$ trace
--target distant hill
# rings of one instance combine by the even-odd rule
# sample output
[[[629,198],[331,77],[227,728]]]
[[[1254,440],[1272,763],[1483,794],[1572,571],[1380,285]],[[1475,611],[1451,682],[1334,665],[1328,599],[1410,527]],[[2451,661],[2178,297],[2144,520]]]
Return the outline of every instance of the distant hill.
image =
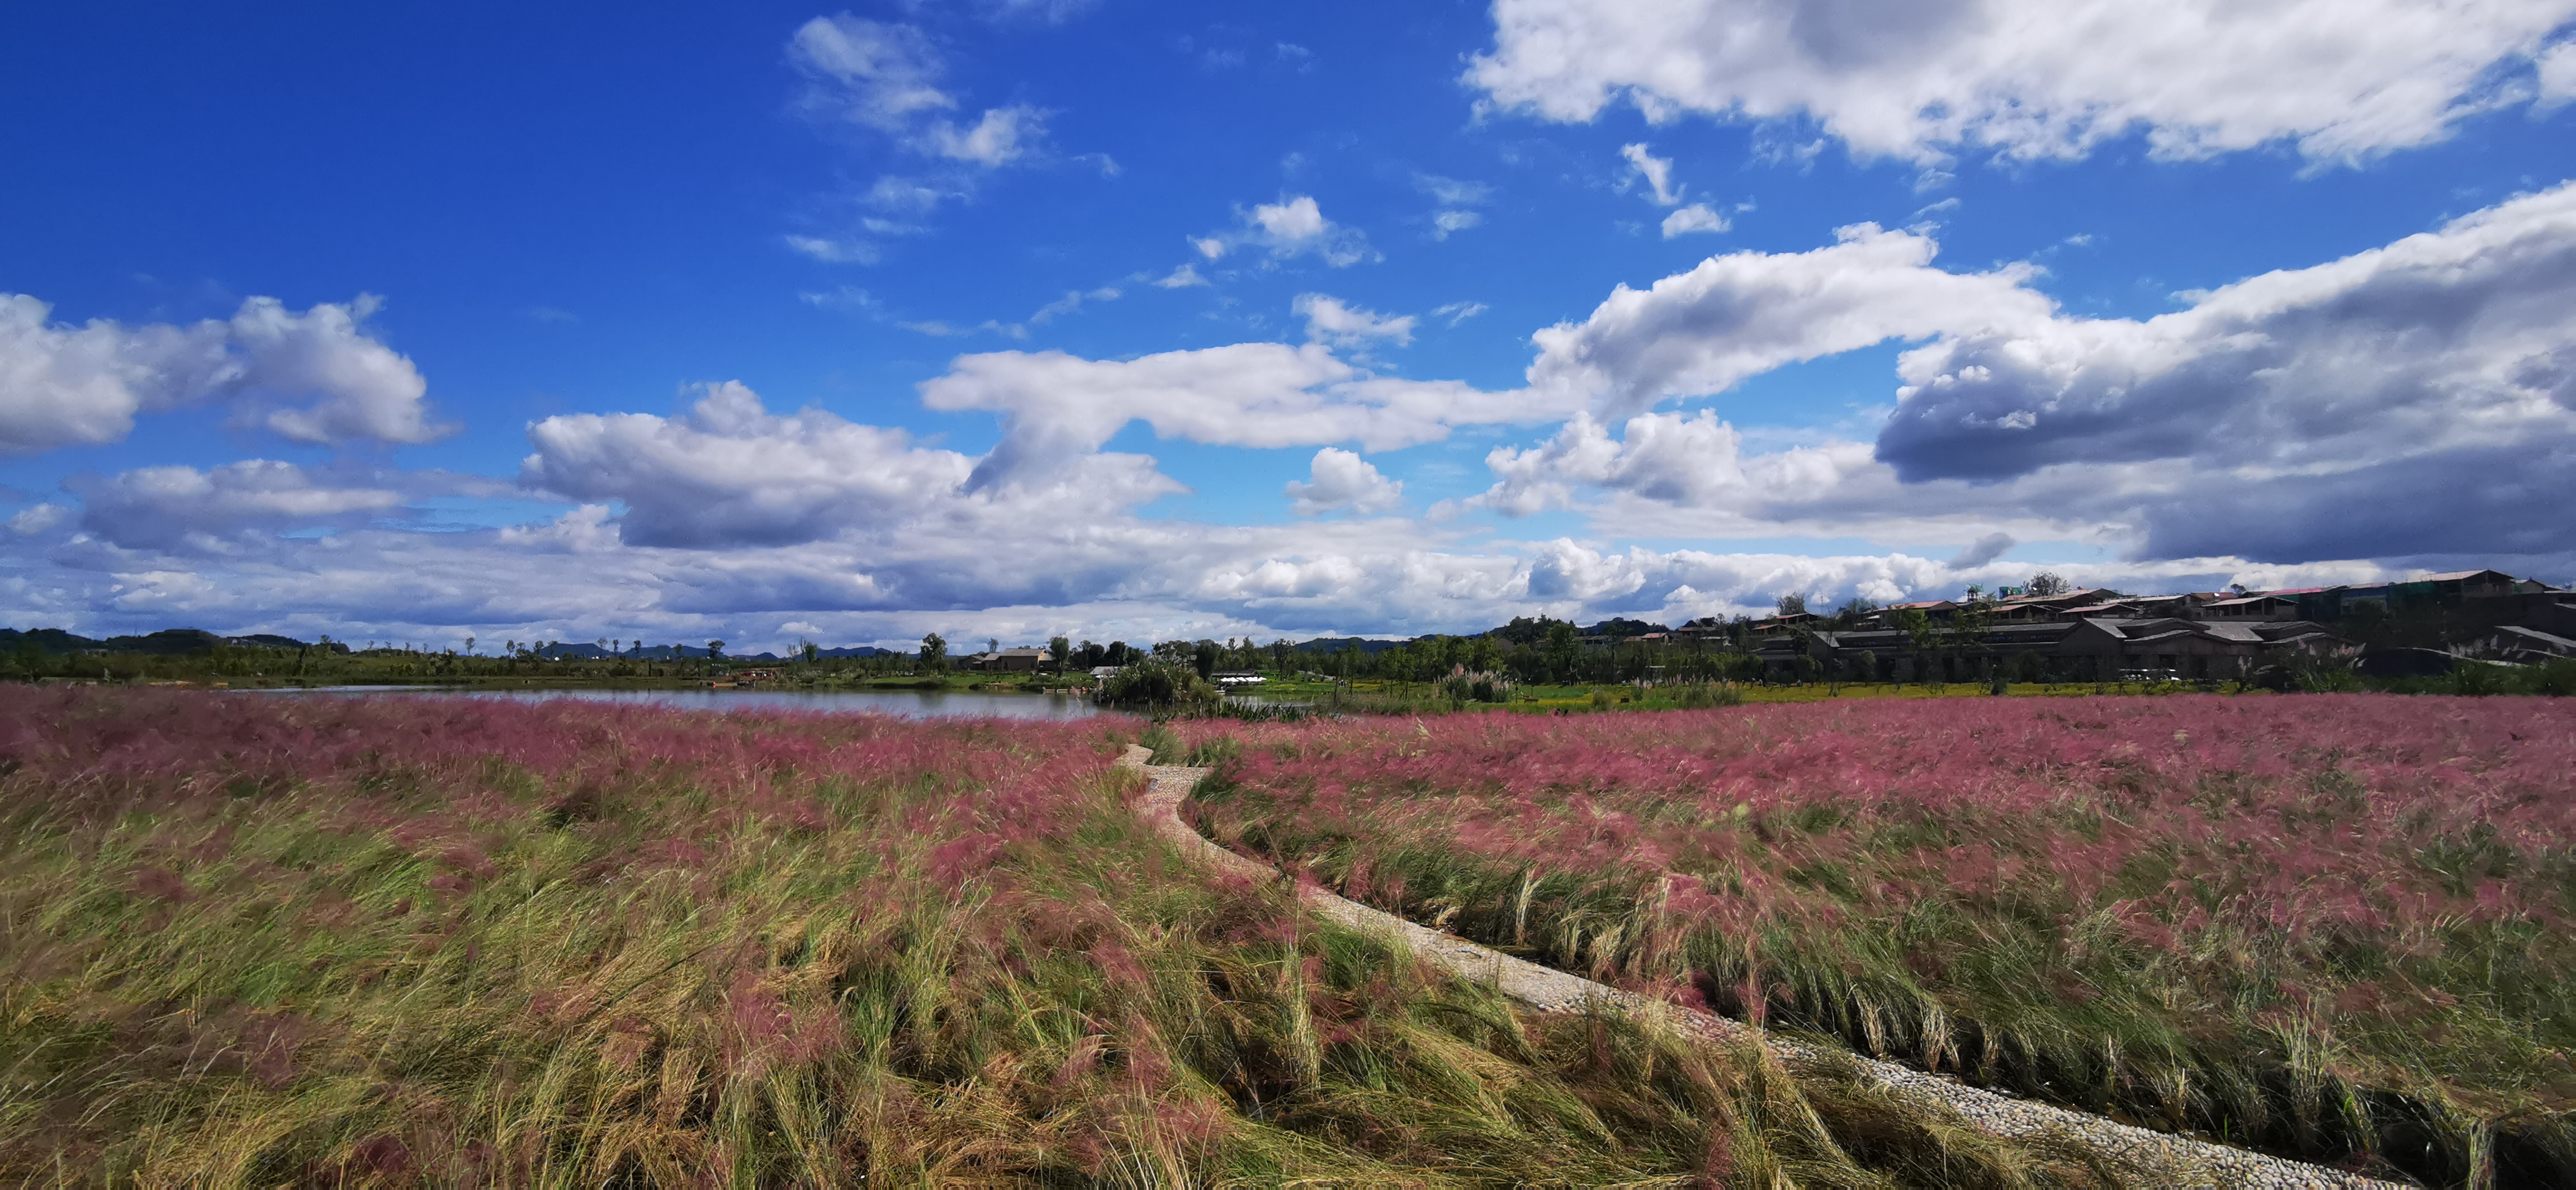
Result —
[[[168,629],[141,635],[120,635],[102,640],[84,637],[57,629],[14,630],[0,628],[0,650],[16,651],[29,642],[48,654],[91,652],[177,656],[210,651],[218,645],[281,649],[302,649],[316,647],[311,643],[273,634],[256,634],[228,638],[198,629]],[[328,648],[346,653],[347,646],[334,642]]]

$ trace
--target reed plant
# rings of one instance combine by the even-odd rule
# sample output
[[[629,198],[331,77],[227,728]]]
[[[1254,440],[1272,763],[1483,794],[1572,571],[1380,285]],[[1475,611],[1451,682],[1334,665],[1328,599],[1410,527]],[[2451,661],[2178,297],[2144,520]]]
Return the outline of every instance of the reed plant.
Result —
[[[688,1185],[1039,1183],[1069,1185],[2105,1185],[2121,1172],[2062,1145],[1998,1143],[1958,1121],[1892,1107],[1852,1078],[1787,1073],[1762,1054],[1686,1041],[1649,1019],[1526,1016],[1481,987],[1442,978],[1380,940],[1307,917],[1287,888],[1205,880],[1135,820],[1115,727],[698,713],[564,703],[341,699],[0,687],[0,1178],[13,1184]],[[1229,741],[1177,742],[1172,757],[1238,766]]]

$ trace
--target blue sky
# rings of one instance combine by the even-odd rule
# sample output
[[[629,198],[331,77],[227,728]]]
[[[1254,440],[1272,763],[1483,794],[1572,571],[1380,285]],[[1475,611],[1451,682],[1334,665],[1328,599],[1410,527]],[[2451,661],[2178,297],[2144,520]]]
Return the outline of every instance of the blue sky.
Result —
[[[448,643],[463,637],[902,644],[928,631],[1030,640],[1478,629],[1517,613],[1683,619],[1810,597],[1948,595],[2043,568],[2137,590],[2337,581],[2471,563],[2576,580],[2576,339],[2576,2],[2271,4],[1631,2],[1280,6],[922,0],[876,6],[324,7],[27,11],[0,52],[1,147],[0,624],[107,632],[178,625]]]

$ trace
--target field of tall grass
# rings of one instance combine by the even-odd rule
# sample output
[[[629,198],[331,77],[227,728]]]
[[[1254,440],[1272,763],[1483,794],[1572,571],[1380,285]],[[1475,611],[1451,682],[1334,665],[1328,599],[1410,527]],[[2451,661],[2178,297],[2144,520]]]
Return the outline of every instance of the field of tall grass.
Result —
[[[2187,695],[2148,698],[1889,700],[1576,717],[1473,716],[1277,725],[1175,724],[1174,745],[1222,766],[1193,803],[1198,825],[1214,838],[1375,905],[1556,965],[1771,1025],[1830,1034],[1866,1051],[2152,1126],[2202,1130],[2272,1150],[2456,1184],[2568,1184],[2576,1170],[2576,705],[2565,700],[2374,695],[2243,697]]]
[[[1119,725],[704,714],[568,703],[332,699],[0,686],[0,1180],[11,1184],[362,1185],[1190,1184],[2093,1185],[2120,1174],[2062,1143],[2005,1145],[1834,1072],[1788,1074],[1757,1051],[1710,1051],[1643,1021],[1535,1016],[1301,912],[1286,888],[1213,882],[1180,863],[1128,810],[1132,778],[1109,767]]]

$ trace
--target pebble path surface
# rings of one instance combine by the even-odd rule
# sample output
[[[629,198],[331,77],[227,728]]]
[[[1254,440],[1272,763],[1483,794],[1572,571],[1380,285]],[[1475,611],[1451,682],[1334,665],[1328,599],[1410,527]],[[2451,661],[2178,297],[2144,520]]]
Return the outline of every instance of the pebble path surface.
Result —
[[[1850,1063],[1895,1095],[1943,1104],[2002,1138],[2066,1136],[2090,1146],[2119,1164],[2150,1173],[2154,1185],[2181,1188],[2297,1188],[2396,1187],[2405,1185],[2267,1155],[2214,1142],[2163,1133],[1974,1087],[1894,1063],[1819,1049],[1805,1043],[1769,1036],[1753,1026],[1598,983],[1509,955],[1339,897],[1321,888],[1307,887],[1300,896],[1309,909],[1348,928],[1400,940],[1431,962],[1461,977],[1488,983],[1513,1000],[1541,1012],[1615,1011],[1663,1018],[1686,1033],[1720,1043],[1760,1042],[1791,1069]],[[1259,880],[1285,879],[1282,873],[1206,839],[1179,817],[1178,808],[1210,769],[1150,764],[1151,750],[1131,745],[1117,763],[1143,772],[1149,781],[1138,810],[1157,832],[1210,867]]]

